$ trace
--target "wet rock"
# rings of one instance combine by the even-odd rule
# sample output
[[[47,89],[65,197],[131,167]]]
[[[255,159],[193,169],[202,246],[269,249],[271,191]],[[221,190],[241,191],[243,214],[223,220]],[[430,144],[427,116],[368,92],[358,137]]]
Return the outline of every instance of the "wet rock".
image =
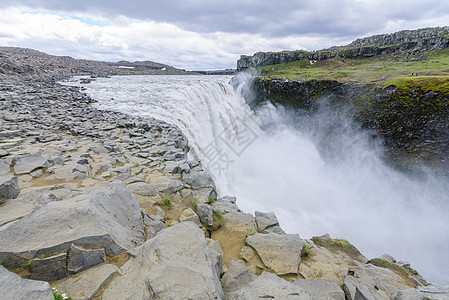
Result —
[[[69,250],[68,257],[69,257],[68,270],[68,274],[71,275],[75,274],[92,267],[102,263],[106,261],[106,257],[104,249],[85,249],[76,245],[72,244]]]
[[[10,175],[11,176],[4,176],[0,177],[0,204],[4,203],[6,200],[11,199],[16,199],[20,192],[20,188],[18,184],[18,178]]]
[[[7,269],[0,265],[0,291],[1,299],[22,299],[45,300],[53,300],[54,298],[51,288],[48,282],[34,280],[24,279],[18,275],[14,273],[8,271]]]
[[[148,240],[140,247],[133,250],[133,255],[128,262],[119,269],[121,276],[115,279],[103,293],[103,300],[119,299],[223,299],[223,294],[221,286],[213,261],[213,256],[204,236],[204,232],[191,222],[184,222],[175,225],[162,231],[152,239]]]
[[[39,259],[33,259],[30,266],[31,270],[31,279],[38,280],[49,281],[53,281],[58,280],[67,276],[67,253],[61,253],[47,258]]]

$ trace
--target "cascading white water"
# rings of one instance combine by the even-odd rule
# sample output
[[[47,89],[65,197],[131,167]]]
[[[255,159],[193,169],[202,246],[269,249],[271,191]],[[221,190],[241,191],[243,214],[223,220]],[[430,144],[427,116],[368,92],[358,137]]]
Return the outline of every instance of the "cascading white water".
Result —
[[[247,213],[256,210],[276,212],[283,228],[290,233],[298,233],[304,238],[329,233],[334,237],[341,237],[349,240],[369,258],[388,253],[400,260],[407,260],[428,279],[440,283],[449,283],[449,235],[447,231],[449,223],[449,182],[429,175],[422,179],[412,179],[386,166],[379,157],[377,148],[369,142],[367,135],[340,112],[336,112],[325,105],[315,115],[299,117],[268,104],[253,113],[240,94],[239,85],[236,92],[228,83],[232,77],[224,76],[119,76],[108,79],[99,79],[87,86],[87,91],[96,101],[99,108],[116,110],[133,115],[150,116],[177,125],[188,138],[192,151],[209,169],[214,176],[221,196],[227,194],[237,196],[238,205]]]

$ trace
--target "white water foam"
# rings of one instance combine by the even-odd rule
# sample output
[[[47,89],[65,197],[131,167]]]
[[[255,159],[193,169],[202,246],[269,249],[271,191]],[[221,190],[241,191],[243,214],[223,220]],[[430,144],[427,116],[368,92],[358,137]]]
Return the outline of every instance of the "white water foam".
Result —
[[[298,117],[282,109],[267,104],[254,113],[241,96],[242,85],[237,85],[237,93],[228,83],[231,78],[226,76],[118,76],[110,79],[99,79],[86,86],[91,97],[99,101],[96,105],[100,108],[115,110],[133,115],[154,117],[177,125],[188,138],[192,151],[209,169],[214,176],[221,196],[227,194],[237,196],[238,205],[245,211],[275,211],[283,229],[290,233],[298,233],[304,238],[329,233],[334,237],[341,237],[351,241],[368,259],[388,253],[400,260],[407,260],[429,280],[440,283],[449,283],[449,182],[429,175],[420,179],[412,179],[386,166],[379,157],[379,149],[369,141],[368,135],[348,120],[343,113],[336,112],[326,106],[314,115]]]

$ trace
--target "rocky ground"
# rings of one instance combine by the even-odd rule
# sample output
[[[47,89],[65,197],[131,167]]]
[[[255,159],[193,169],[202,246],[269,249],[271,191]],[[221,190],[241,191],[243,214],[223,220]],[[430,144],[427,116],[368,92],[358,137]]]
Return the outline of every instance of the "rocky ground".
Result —
[[[59,85],[49,80],[36,81],[17,77],[3,77],[0,82],[0,290],[0,299],[53,299],[51,286],[73,299],[380,299],[449,299],[449,288],[427,285],[422,277],[405,262],[397,262],[389,255],[370,261],[346,241],[334,239],[327,236],[304,239],[296,234],[285,234],[272,212],[243,213],[238,207],[233,196],[217,197],[213,180],[197,160],[188,160],[188,142],[177,127],[157,120],[134,118],[118,113],[97,110],[90,105],[93,100],[73,87]]]

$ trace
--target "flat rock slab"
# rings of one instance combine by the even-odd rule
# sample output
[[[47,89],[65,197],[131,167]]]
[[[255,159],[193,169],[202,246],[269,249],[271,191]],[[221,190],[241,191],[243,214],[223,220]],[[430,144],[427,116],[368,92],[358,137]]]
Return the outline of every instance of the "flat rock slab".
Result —
[[[88,249],[103,247],[108,255],[116,255],[127,249],[132,248],[144,242],[144,230],[138,201],[131,194],[122,181],[115,181],[102,187],[73,198],[60,201],[49,202],[23,218],[14,222],[4,230],[0,226],[0,259],[6,267],[14,267],[21,264],[25,260],[44,254],[67,251],[73,243]]]
[[[123,276],[115,278],[103,294],[103,300],[118,299],[122,300],[133,299],[223,299],[222,287],[217,273],[215,256],[217,251],[208,245],[203,232],[198,226],[191,222],[183,222],[163,230],[153,238],[147,241],[141,246],[132,250],[132,258],[120,268],[119,273]]]
[[[22,299],[45,300],[54,300],[51,288],[48,282],[25,279],[22,278],[18,275],[8,271],[7,269],[0,265],[0,299]]]
[[[47,167],[50,165],[47,159],[44,157],[39,153],[34,153],[36,154],[32,154],[21,157],[17,160],[14,166],[14,172],[18,175],[25,174],[29,173],[38,168]]]
[[[158,195],[158,191],[156,186],[155,185],[147,184],[143,182],[138,182],[130,184],[129,183],[128,187],[132,193],[143,196],[156,196]]]
[[[257,252],[265,266],[271,269],[279,275],[288,274],[297,274],[300,262],[301,262],[301,252],[304,242],[297,234],[291,234],[281,235],[273,233],[265,234],[256,233],[258,234],[251,235],[246,238],[246,243],[250,246]]]
[[[65,293],[65,294],[73,299],[80,300],[85,300],[92,299],[98,292],[109,280],[118,270],[116,266],[109,264],[105,264],[100,266],[92,268],[83,272],[78,276],[69,278],[60,283],[56,283],[57,290]]]
[[[298,285],[304,289],[309,294],[316,299],[328,299],[341,300],[345,300],[345,294],[338,284],[333,282],[329,282],[318,280],[313,280],[298,279],[294,283]]]
[[[237,291],[229,293],[228,298],[230,300],[277,299],[299,299],[297,300],[315,299],[310,297],[304,289],[299,286],[280,278],[272,273],[266,272],[261,275],[255,280],[250,283],[245,287]]]

